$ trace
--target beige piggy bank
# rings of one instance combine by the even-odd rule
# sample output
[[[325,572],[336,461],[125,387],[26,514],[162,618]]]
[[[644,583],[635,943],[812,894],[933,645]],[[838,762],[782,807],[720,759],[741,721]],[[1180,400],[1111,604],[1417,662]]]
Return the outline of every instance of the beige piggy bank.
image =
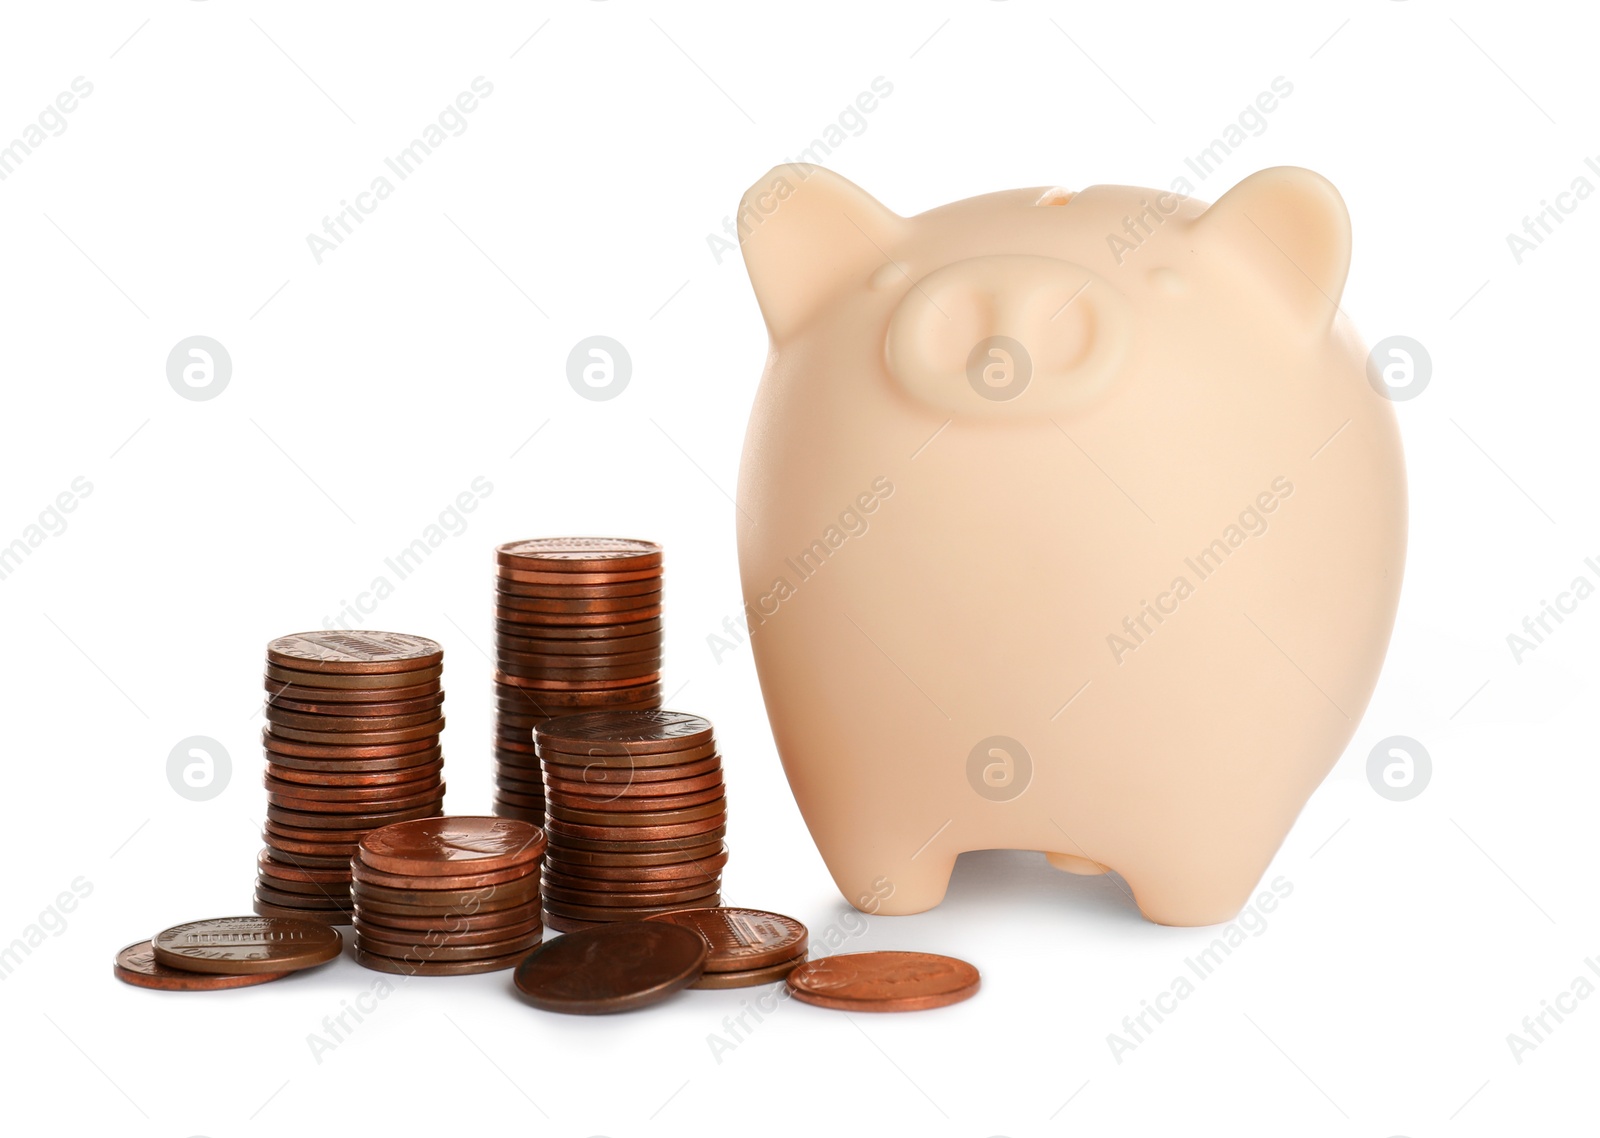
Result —
[[[1029,189],[987,194],[905,219],[823,168],[783,166],[761,179],[740,205],[744,256],[772,343],[747,432],[738,492],[739,556],[751,643],[778,752],[804,819],[843,896],[862,910],[905,915],[940,903],[958,853],[993,848],[1039,851],[1071,873],[1120,873],[1149,920],[1180,926],[1224,922],[1240,911],[1307,799],[1347,746],[1377,681],[1398,604],[1407,534],[1404,464],[1392,405],[1368,380],[1365,348],[1338,307],[1352,249],[1348,214],[1334,186],[1310,171],[1278,167],[1249,176],[1212,206],[1141,188]]]

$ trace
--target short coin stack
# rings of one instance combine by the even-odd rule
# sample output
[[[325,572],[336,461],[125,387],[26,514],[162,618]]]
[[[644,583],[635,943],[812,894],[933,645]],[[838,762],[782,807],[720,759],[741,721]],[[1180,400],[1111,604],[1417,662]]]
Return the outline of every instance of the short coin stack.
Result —
[[[365,832],[398,821],[440,814],[444,795],[440,733],[444,724],[440,683],[443,650],[433,640],[399,633],[337,630],[300,633],[280,638],[267,645],[265,746],[268,801],[264,849],[259,857],[255,909],[260,915],[309,918],[340,925],[350,922],[350,860]]]
[[[728,857],[724,839],[726,816],[721,767],[711,723],[698,716],[664,710],[592,713],[555,719],[537,728],[536,739],[545,779],[548,849],[544,875],[545,922],[562,931],[575,931],[603,923],[638,920],[677,909],[719,905],[720,873]]]
[[[280,979],[295,971],[313,967],[339,956],[343,943],[338,931],[311,919],[246,916],[193,921],[166,929],[149,940],[129,945],[116,954],[114,974],[125,983],[163,991],[212,991],[256,985]]]
[[[513,967],[542,940],[540,897],[540,862],[546,839],[540,828],[520,820],[492,817],[438,817],[396,824],[371,832],[362,839],[353,862],[355,959],[368,968],[400,974],[457,975],[489,972]]]
[[[512,542],[497,547],[496,610],[497,781],[496,814],[543,824],[544,797],[532,732],[549,718],[587,711],[655,708],[660,706],[662,551],[654,542],[612,538],[545,538]]]

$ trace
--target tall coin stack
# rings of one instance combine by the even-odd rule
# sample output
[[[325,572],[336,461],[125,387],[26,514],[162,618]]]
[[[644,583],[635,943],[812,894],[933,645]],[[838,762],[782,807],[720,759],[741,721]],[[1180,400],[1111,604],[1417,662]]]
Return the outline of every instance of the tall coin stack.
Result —
[[[351,859],[364,833],[395,822],[438,815],[442,809],[442,648],[433,640],[399,633],[337,630],[300,633],[273,640],[267,649],[264,745],[268,807],[254,906],[259,915],[315,918],[334,925],[351,923]]]
[[[429,975],[474,974],[510,968],[541,942],[540,863],[546,837],[538,827],[520,820],[492,817],[438,817],[391,825],[365,835],[353,860],[355,957],[363,966],[386,972]]]
[[[655,542],[609,538],[546,538],[511,542],[496,548],[496,814],[543,824],[545,800],[533,737],[534,729],[551,718],[589,711],[659,708],[661,701],[662,601],[662,549]]]
[[[537,728],[536,739],[545,779],[548,846],[544,868],[545,923],[566,933],[610,922],[638,920],[674,910],[719,905],[720,875],[728,855],[724,842],[726,812],[721,765],[711,724],[699,716],[664,710],[590,713],[553,720]]]

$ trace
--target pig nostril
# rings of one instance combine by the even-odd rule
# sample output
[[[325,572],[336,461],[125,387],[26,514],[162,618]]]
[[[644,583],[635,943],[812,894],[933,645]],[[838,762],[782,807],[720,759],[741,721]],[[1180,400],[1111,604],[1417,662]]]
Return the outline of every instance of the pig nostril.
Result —
[[[1067,204],[1073,196],[1073,192],[1063,187],[1058,186],[1045,191],[1036,202],[1035,206],[1058,206]]]

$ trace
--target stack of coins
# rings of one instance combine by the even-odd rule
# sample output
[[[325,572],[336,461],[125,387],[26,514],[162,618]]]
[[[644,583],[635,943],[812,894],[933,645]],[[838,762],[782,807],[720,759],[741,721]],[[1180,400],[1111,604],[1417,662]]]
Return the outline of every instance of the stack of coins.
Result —
[[[678,909],[719,905],[720,873],[726,861],[725,833],[726,813],[721,767],[711,723],[698,716],[663,710],[592,713],[553,720],[537,728],[536,739],[545,779],[548,848],[544,880],[546,923],[564,932],[604,923],[637,920]]]
[[[512,542],[497,547],[496,610],[497,781],[496,814],[543,824],[544,798],[532,730],[552,718],[586,711],[658,708],[660,704],[662,550],[655,542],[611,538],[547,538]]]
[[[164,991],[209,991],[251,986],[280,979],[292,972],[314,967],[338,956],[343,948],[340,933],[323,923],[306,919],[254,916],[206,919],[168,928],[151,939],[129,945],[116,954],[114,974],[127,984]]]
[[[366,967],[400,974],[451,975],[483,973],[512,967],[541,942],[540,861],[546,845],[540,828],[519,820],[491,817],[440,817],[396,824],[371,832],[360,841],[353,863],[355,958]]]
[[[440,683],[442,648],[431,639],[395,633],[358,631],[315,631],[282,637],[267,646],[265,747],[268,802],[264,849],[259,856],[255,909],[261,915],[314,918],[332,924],[350,923],[350,860],[361,837],[370,830],[398,821],[440,814],[444,795],[440,733],[444,724]]]

